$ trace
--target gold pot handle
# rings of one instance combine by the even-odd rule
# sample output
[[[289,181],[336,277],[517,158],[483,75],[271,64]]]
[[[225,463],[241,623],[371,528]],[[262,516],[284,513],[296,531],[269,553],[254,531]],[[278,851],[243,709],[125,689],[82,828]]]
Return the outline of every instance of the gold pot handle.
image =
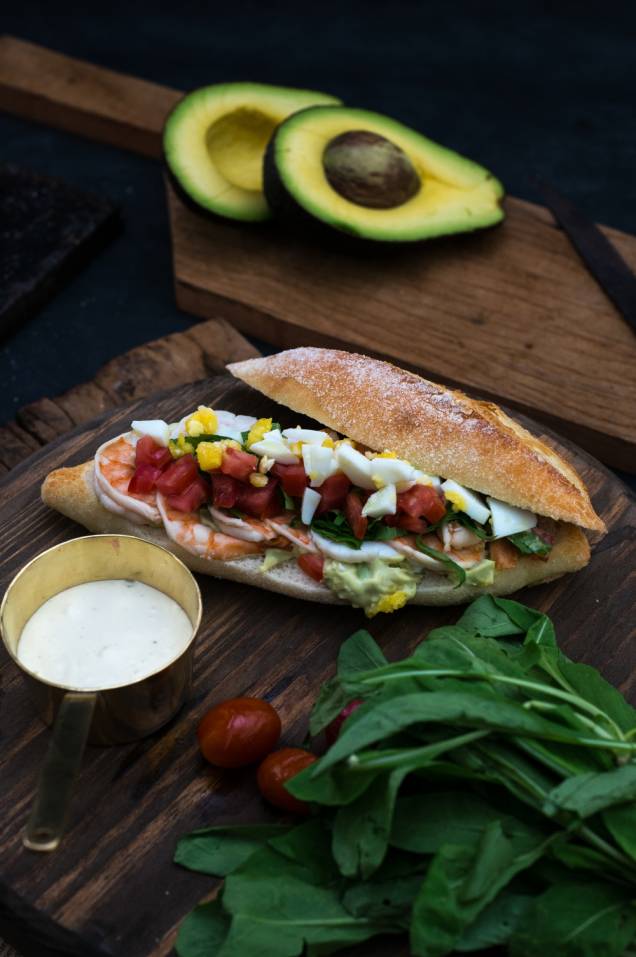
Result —
[[[23,839],[24,846],[30,850],[48,852],[56,849],[63,835],[74,785],[78,775],[97,697],[96,693],[68,692],[64,697],[57,715],[48,749],[40,774],[36,795]]]

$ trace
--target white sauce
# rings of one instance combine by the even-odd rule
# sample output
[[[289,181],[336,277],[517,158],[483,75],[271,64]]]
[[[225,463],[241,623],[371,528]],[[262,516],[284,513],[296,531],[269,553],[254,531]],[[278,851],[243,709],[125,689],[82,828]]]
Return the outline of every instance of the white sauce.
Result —
[[[25,624],[17,649],[17,658],[31,672],[53,683],[80,690],[98,690],[134,682],[159,670],[185,650],[191,637],[192,625],[187,615],[178,603],[160,591],[138,581],[106,580],[85,583],[62,591],[45,602]]]

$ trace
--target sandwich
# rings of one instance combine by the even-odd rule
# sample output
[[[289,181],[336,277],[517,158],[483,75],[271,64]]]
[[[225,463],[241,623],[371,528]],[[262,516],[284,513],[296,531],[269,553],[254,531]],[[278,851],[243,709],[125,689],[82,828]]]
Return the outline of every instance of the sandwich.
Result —
[[[101,444],[91,462],[51,472],[42,485],[43,502],[94,532],[130,533],[170,548],[193,570],[317,602],[349,604],[363,609],[369,617],[407,604],[442,605],[463,603],[485,592],[502,596],[583,568],[591,558],[588,537],[606,531],[578,474],[563,458],[490,403],[480,402],[380,360],[330,349],[300,348],[228,365],[229,372],[255,390],[249,408],[232,411],[201,405],[174,424],[157,419],[132,422],[130,430]],[[280,422],[258,414],[259,392],[278,403]]]

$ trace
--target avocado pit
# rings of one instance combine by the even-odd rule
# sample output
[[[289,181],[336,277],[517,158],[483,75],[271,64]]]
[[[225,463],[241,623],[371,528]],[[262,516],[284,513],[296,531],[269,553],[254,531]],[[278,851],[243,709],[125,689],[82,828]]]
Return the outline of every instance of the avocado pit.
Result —
[[[327,144],[322,156],[322,162],[326,178],[333,189],[344,198],[355,204],[369,208],[388,209],[401,206],[414,196],[421,188],[421,180],[409,158],[402,149],[381,135],[366,130],[351,130],[338,135]]]

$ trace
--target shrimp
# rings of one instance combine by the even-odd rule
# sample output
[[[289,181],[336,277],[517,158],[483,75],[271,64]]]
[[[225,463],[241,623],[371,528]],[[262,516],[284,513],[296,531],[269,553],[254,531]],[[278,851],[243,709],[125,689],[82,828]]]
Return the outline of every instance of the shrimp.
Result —
[[[136,453],[132,433],[125,434],[110,440],[99,447],[95,455],[94,463],[95,489],[101,504],[108,510],[125,517],[137,524],[161,525],[161,517],[157,508],[155,492],[144,494],[128,492],[128,485],[134,473]]]
[[[227,561],[261,553],[261,546],[255,542],[244,541],[218,531],[203,523],[196,512],[186,513],[178,511],[169,506],[164,496],[157,492],[157,505],[167,536],[174,542],[192,554],[208,559]]]
[[[283,517],[272,520],[270,519],[266,522],[275,534],[287,540],[297,547],[303,552],[318,553],[319,551],[308,532],[298,528],[291,528],[285,521]]]
[[[458,551],[442,552],[439,539],[433,533],[422,537],[423,544],[449,557],[462,567],[469,568],[481,561],[484,556],[484,546],[482,542],[475,546],[465,547]],[[406,536],[394,539],[390,542],[391,546],[411,560],[422,565],[431,571],[442,573],[447,573],[448,569],[444,563],[426,554],[418,549],[412,537]]]
[[[442,535],[444,551],[458,551],[479,545],[481,542],[481,538],[470,529],[463,526],[458,522],[452,521],[443,526],[442,531]]]
[[[230,536],[244,541],[255,542],[271,541],[276,537],[276,533],[263,521],[249,517],[240,518],[231,516],[209,505],[209,513],[220,531]]]

